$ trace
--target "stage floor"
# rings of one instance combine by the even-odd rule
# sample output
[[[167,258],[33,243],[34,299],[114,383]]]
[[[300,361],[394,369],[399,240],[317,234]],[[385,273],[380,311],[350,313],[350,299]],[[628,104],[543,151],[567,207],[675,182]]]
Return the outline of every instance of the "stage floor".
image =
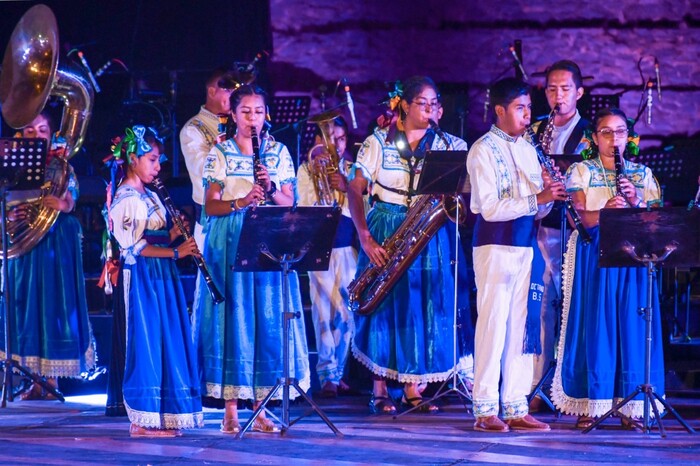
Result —
[[[595,463],[626,464],[700,464],[700,435],[690,435],[669,415],[663,421],[669,435],[662,439],[656,429],[649,435],[621,430],[619,419],[608,420],[604,427],[585,435],[574,429],[575,417],[563,416],[558,419],[552,414],[540,414],[537,418],[551,423],[552,431],[544,434],[507,433],[495,435],[473,431],[473,416],[455,399],[443,405],[443,411],[435,415],[410,414],[396,419],[370,415],[366,407],[368,398],[358,396],[319,401],[320,406],[344,436],[338,438],[316,414],[311,414],[292,426],[284,435],[276,434],[248,433],[241,441],[218,431],[223,412],[219,410],[205,410],[205,428],[185,432],[182,437],[169,439],[129,439],[127,418],[105,418],[103,405],[91,404],[86,397],[71,397],[63,404],[56,401],[17,401],[0,410],[0,464],[92,465],[97,464],[283,464],[287,465],[424,464],[449,465],[474,463],[505,464],[581,465]],[[695,396],[668,400],[693,428],[700,429],[700,401]],[[291,408],[291,419],[311,410],[304,402]],[[247,419],[252,412],[243,409],[241,419]],[[104,404],[104,397],[98,397],[96,402]]]

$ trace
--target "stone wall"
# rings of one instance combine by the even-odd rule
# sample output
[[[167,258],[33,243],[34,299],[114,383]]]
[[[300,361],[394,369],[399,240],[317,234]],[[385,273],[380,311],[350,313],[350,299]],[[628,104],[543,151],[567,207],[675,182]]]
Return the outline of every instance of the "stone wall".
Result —
[[[644,80],[654,76],[654,56],[660,62],[662,100],[653,92],[652,125],[646,125],[646,113],[636,127],[648,145],[658,145],[675,135],[690,136],[700,132],[700,65],[697,59],[700,49],[700,3],[689,0],[623,0],[616,2],[589,0],[581,9],[580,2],[528,1],[486,2],[469,0],[445,1],[430,0],[419,2],[362,0],[329,2],[321,0],[270,0],[274,51],[269,68],[271,81],[278,92],[309,93],[318,99],[320,86],[325,84],[332,91],[338,79],[345,76],[351,84],[360,124],[354,135],[361,138],[370,122],[380,111],[379,102],[386,98],[386,83],[415,74],[427,74],[440,83],[451,113],[444,118],[448,128],[458,133],[457,112],[465,110],[464,135],[470,143],[487,129],[489,124],[483,121],[485,88],[500,75],[514,75],[513,60],[508,48],[516,40],[522,40],[523,61],[531,85],[543,87],[544,79],[533,75],[560,58],[574,59],[590,79],[585,80],[586,91],[593,94],[619,94],[622,108],[631,116],[635,116],[642,97],[643,81],[636,66],[641,57],[648,56],[641,62]],[[536,111],[546,112],[547,108],[536,100]]]

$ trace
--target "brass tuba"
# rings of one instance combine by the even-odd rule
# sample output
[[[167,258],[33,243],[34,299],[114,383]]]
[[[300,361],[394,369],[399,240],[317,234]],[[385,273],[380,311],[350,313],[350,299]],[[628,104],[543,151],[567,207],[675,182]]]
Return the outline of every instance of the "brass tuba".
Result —
[[[370,263],[348,287],[349,307],[351,311],[364,315],[371,314],[383,300],[432,238],[448,219],[462,224],[466,219],[467,206],[462,195],[422,195],[411,205],[404,220],[394,234],[385,240],[382,245],[390,257],[384,266],[377,266]]]
[[[329,175],[339,172],[340,157],[337,151],[335,140],[333,133],[334,119],[341,114],[336,110],[332,110],[309,118],[309,122],[314,123],[318,125],[323,139],[323,144],[314,147],[310,150],[307,163],[316,196],[320,205],[334,205],[337,201],[337,204],[342,206],[346,197],[343,192],[332,189],[330,184]]]
[[[47,195],[62,196],[66,193],[69,175],[68,160],[77,153],[83,143],[92,108],[94,92],[92,85],[83,75],[71,70],[58,68],[58,30],[55,17],[50,8],[41,4],[33,7],[26,12],[15,27],[5,52],[0,79],[0,100],[3,117],[12,128],[20,129],[32,122],[45,106],[50,96],[59,97],[65,105],[58,135],[66,140],[65,156],[55,158],[60,166],[55,177],[43,185],[39,198],[32,200],[29,218],[12,222],[8,227],[9,237],[8,258],[18,257],[30,251],[45,235],[57,219],[60,211],[42,206],[43,197]]]

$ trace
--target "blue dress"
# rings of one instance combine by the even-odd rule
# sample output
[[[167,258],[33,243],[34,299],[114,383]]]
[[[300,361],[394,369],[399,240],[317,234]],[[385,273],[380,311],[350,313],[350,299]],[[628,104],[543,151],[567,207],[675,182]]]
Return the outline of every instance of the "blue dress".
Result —
[[[451,262],[455,244],[451,244],[450,235],[454,235],[454,224],[447,222],[436,234],[374,312],[368,315],[355,315],[356,331],[352,346],[353,355],[374,374],[404,383],[442,382],[449,377],[454,366],[453,345],[454,307],[454,274]],[[407,161],[401,158],[394,143],[390,141],[389,130],[376,130],[363,144],[349,177],[362,176],[367,179],[377,199],[367,217],[368,229],[379,245],[397,230],[406,217],[408,209],[405,204],[406,197],[387,188],[407,190],[409,179]],[[458,291],[457,320],[460,329],[456,340],[457,371],[468,372],[472,369],[473,336],[468,293]],[[362,249],[358,261],[358,276],[370,261]],[[430,147],[434,150],[444,150],[445,146],[441,138],[434,138]],[[459,149],[461,143],[465,149],[467,144],[450,135],[452,148]],[[459,254],[464,267],[464,254]],[[462,277],[457,277],[460,283],[466,282]]]
[[[204,256],[214,281],[225,296],[225,302],[214,305],[203,280],[199,280],[196,300],[194,326],[203,374],[203,393],[208,396],[226,400],[237,399],[262,400],[276,384],[283,373],[282,318],[283,304],[281,272],[232,272],[231,267],[235,262],[245,211],[241,210],[225,216],[209,217],[206,222]],[[228,201],[243,197],[250,191],[253,181],[252,156],[242,154],[232,138],[213,148],[207,158],[204,169],[204,184],[218,183],[223,189],[222,199]],[[310,385],[308,353],[298,277],[293,270],[289,275],[290,312],[299,311],[303,317],[290,320],[290,375],[298,380],[301,388],[306,392]],[[295,180],[292,160],[285,145],[264,139],[261,145],[261,160],[266,166],[271,179],[278,187],[293,184]],[[275,399],[281,398],[283,391],[277,390]],[[292,389],[289,397],[294,398],[299,395]]]
[[[581,416],[599,417],[611,409],[613,405],[631,394],[644,380],[645,329],[646,323],[637,311],[647,305],[647,271],[645,267],[615,268],[599,268],[598,261],[600,242],[598,226],[588,230],[592,238],[591,244],[585,245],[579,240],[577,232],[573,232],[568,244],[563,273],[564,300],[557,366],[552,387],[552,395],[555,405],[563,412]],[[573,164],[567,174],[567,191],[583,190],[586,195],[586,210],[599,210],[615,193],[615,172],[604,169],[597,158]],[[657,393],[664,395],[664,371],[660,308],[656,283],[653,283],[651,382]],[[660,203],[660,190],[657,182],[647,167],[627,161],[625,168],[628,179],[637,187],[638,197],[651,205]],[[643,395],[639,395],[621,409],[622,414],[639,419],[643,414]],[[658,409],[663,412],[663,406],[657,402]]]
[[[123,388],[124,404],[131,423],[145,428],[176,429],[201,427],[203,423],[196,356],[184,293],[175,261],[169,258],[144,257],[139,253],[149,244],[167,247],[169,240],[165,210],[157,196],[147,189],[145,195],[126,185],[121,185],[116,193],[109,214],[113,227],[113,234],[120,246],[123,278],[123,288],[126,322],[126,360]]]
[[[9,308],[13,314],[11,334],[12,358],[33,372],[49,377],[78,377],[82,373],[94,367],[96,361],[94,342],[89,321],[82,258],[82,231],[80,223],[72,214],[60,213],[55,223],[38,244],[28,253],[8,261]],[[75,201],[78,196],[78,184],[71,168],[69,172],[68,191]],[[4,322],[0,322],[0,341],[4,341]],[[3,343],[0,356],[5,359]],[[52,166],[47,167],[47,176]]]

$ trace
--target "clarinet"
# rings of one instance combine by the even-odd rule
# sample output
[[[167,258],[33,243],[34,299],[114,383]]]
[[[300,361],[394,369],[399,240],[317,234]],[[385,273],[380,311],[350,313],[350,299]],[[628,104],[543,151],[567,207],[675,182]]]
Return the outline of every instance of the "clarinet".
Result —
[[[562,181],[557,175],[551,162],[551,159],[544,154],[542,147],[531,126],[526,128],[526,130],[536,151],[539,162],[543,165],[545,169],[553,181]],[[589,244],[591,242],[591,238],[583,224],[580,216],[573,203],[571,196],[567,194],[567,198],[563,201],[567,212],[569,214],[580,237],[585,244]]]
[[[186,240],[191,237],[180,217],[179,211],[175,208],[174,204],[161,179],[156,176],[152,182],[153,187],[155,188],[165,207],[168,213],[182,235]],[[208,268],[202,257],[195,256],[191,256],[194,262],[202,274],[214,304],[218,304],[224,301],[224,297],[215,285]]]
[[[258,167],[261,165],[260,152],[260,147],[259,140],[256,129],[253,125],[250,129],[253,152],[253,173],[254,183],[262,186],[261,181],[258,179],[257,172]],[[266,204],[264,199],[261,199],[257,205],[263,206]]]
[[[615,146],[613,150],[615,169],[615,178],[616,192],[615,196],[619,196],[626,200],[626,198],[622,190],[620,181],[625,175],[625,171],[621,155],[619,149]]]

